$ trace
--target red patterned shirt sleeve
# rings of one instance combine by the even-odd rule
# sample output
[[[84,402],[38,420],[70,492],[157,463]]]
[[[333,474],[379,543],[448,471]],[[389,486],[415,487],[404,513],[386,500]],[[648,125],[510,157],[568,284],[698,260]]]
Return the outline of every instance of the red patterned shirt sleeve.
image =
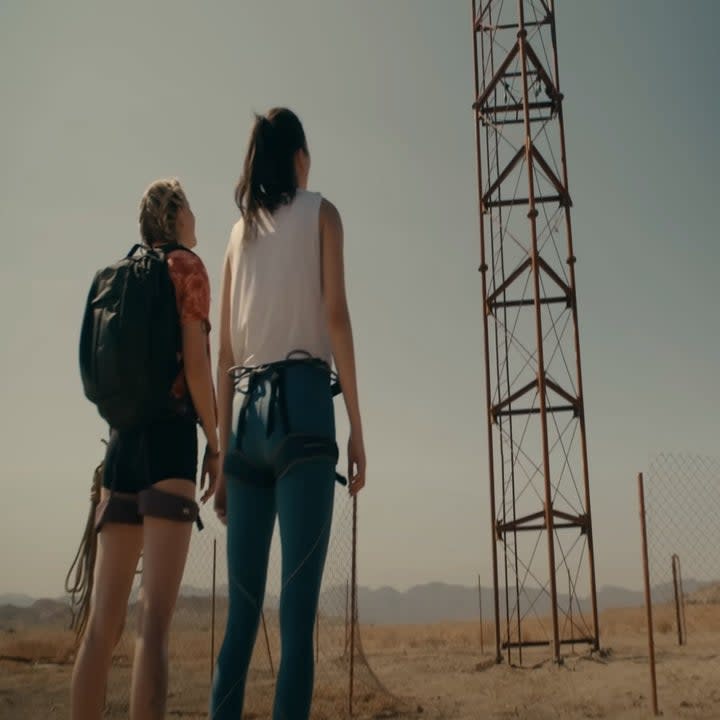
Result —
[[[202,260],[196,255],[190,252],[180,250],[170,253],[167,260],[169,273],[175,287],[177,306],[181,323],[196,321],[204,321],[209,331],[210,289],[208,275]]]
[[[170,253],[167,258],[168,271],[174,286],[179,317],[181,324],[196,321],[202,322],[208,335],[210,331],[209,313],[210,307],[210,288],[208,276],[204,264],[198,256],[191,252],[177,250]],[[179,352],[178,359],[181,363],[181,369],[171,388],[171,395],[176,405],[176,410],[181,413],[194,413],[182,362],[182,354]],[[206,350],[210,357],[209,336],[206,340]]]

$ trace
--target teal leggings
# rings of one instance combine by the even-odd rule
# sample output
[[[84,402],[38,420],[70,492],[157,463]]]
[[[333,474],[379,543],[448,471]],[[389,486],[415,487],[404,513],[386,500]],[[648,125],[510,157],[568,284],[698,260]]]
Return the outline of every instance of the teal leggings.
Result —
[[[229,597],[229,610],[226,632],[215,670],[211,701],[211,719],[216,720],[239,720],[242,716],[245,685],[264,600],[269,552],[276,515],[279,522],[282,559],[280,606],[281,660],[278,673],[272,720],[306,720],[310,713],[314,679],[313,634],[322,577],[330,534],[334,498],[335,462],[327,458],[315,458],[292,464],[287,471],[271,483],[251,483],[236,477],[227,477],[227,554]],[[288,432],[285,423],[272,419],[284,415],[293,432],[335,437],[332,397],[327,373],[302,365],[286,369],[281,399],[273,392],[269,378],[261,378],[251,387],[240,429],[240,447],[248,460],[267,473],[272,466],[270,459]],[[237,442],[238,421],[243,397],[239,392],[235,400],[233,433],[230,446]],[[285,403],[282,414],[277,407],[279,402]]]

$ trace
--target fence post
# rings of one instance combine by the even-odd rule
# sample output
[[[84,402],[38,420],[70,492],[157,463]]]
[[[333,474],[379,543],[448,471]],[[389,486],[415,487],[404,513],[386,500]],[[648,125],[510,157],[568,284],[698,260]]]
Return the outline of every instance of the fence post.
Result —
[[[573,612],[573,600],[572,583],[570,570],[568,567],[567,571],[568,581],[568,589],[569,611],[570,634],[571,642],[571,650],[574,655],[574,635]]]
[[[680,560],[678,554],[673,554],[671,558],[674,597],[675,605],[678,642],[679,647],[686,644],[686,630],[684,620],[685,613],[684,610],[684,595],[682,589],[682,584],[680,568]]]
[[[355,648],[355,637],[357,617],[357,569],[356,565],[357,561],[357,496],[354,496],[352,501],[353,505],[352,510],[352,546],[351,569],[351,578],[350,601],[351,605],[350,620],[350,635],[349,639],[350,645],[349,691],[348,704],[349,716],[353,717],[354,672]]]
[[[478,601],[479,609],[480,631],[480,643],[481,655],[484,655],[484,642],[483,619],[482,594],[481,581],[481,577],[478,573]]]
[[[659,716],[657,692],[655,658],[653,623],[652,612],[652,601],[649,572],[648,551],[646,518],[643,473],[638,473],[638,486],[642,548],[642,553],[644,584],[644,590],[647,620],[649,662],[651,681],[651,695],[653,714]]]
[[[272,677],[275,677],[272,655],[269,641],[269,637],[266,624],[264,609],[261,612],[261,618],[263,629],[270,668]]]
[[[683,642],[682,637],[682,633],[680,609],[680,603],[678,583],[676,563],[677,554],[673,554],[671,557],[671,563],[675,609],[677,634],[678,638],[678,645],[682,646]]]
[[[688,636],[687,629],[685,607],[685,598],[683,585],[680,559],[678,555],[677,562],[677,568],[679,587],[679,591],[681,615],[683,634],[683,644],[686,645]]]
[[[215,628],[216,606],[216,564],[217,542],[216,537],[213,541],[212,585],[211,602],[211,637],[210,660],[210,683],[212,687],[214,668],[215,646]]]
[[[348,651],[349,637],[349,614],[350,610],[349,605],[349,580],[346,580],[345,610],[345,622],[344,631],[345,629],[344,642],[343,656],[344,658]]]

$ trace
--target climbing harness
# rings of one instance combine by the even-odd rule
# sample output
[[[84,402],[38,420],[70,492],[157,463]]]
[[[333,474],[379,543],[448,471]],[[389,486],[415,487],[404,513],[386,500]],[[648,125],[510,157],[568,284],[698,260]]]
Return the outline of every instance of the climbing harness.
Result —
[[[255,485],[269,487],[297,464],[317,459],[329,459],[335,466],[339,456],[337,444],[333,438],[305,433],[292,433],[287,403],[286,378],[287,370],[292,367],[303,366],[314,367],[328,374],[333,398],[342,392],[337,375],[326,362],[303,351],[292,351],[285,360],[258,366],[235,366],[228,371],[233,378],[236,391],[244,395],[237,422],[235,447],[226,454],[223,470],[228,474]],[[247,413],[252,397],[261,381],[270,380],[270,393],[266,435],[271,436],[276,427],[278,411],[285,436],[270,458],[270,467],[265,469],[252,462],[241,449]],[[336,480],[345,486],[348,482],[342,475],[335,473]]]

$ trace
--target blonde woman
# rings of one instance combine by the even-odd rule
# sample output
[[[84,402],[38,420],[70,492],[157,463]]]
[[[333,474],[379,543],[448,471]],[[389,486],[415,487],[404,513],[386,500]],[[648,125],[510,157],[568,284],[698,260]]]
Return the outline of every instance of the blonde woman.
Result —
[[[177,347],[169,349],[176,363],[161,394],[166,400],[147,422],[112,427],[105,460],[102,494],[97,520],[98,546],[90,613],[73,672],[71,696],[72,720],[99,720],[103,714],[106,688],[113,650],[121,634],[134,577],[141,552],[143,569],[139,627],[133,667],[130,710],[132,720],[157,720],[164,717],[168,674],[168,633],[187,556],[193,520],[197,519],[196,480],[198,459],[197,424],[202,427],[207,443],[202,465],[201,490],[206,475],[210,478],[203,502],[212,494],[219,463],[216,411],[209,352],[209,322],[210,288],[204,264],[191,250],[196,246],[195,219],[180,183],[175,179],[154,181],[142,198],[139,221],[143,245],[114,267],[127,267],[132,261],[145,268],[150,258],[162,258],[171,317],[165,325],[177,324]],[[92,298],[89,304],[102,305],[102,292]],[[119,347],[118,354],[126,357],[128,348]]]

